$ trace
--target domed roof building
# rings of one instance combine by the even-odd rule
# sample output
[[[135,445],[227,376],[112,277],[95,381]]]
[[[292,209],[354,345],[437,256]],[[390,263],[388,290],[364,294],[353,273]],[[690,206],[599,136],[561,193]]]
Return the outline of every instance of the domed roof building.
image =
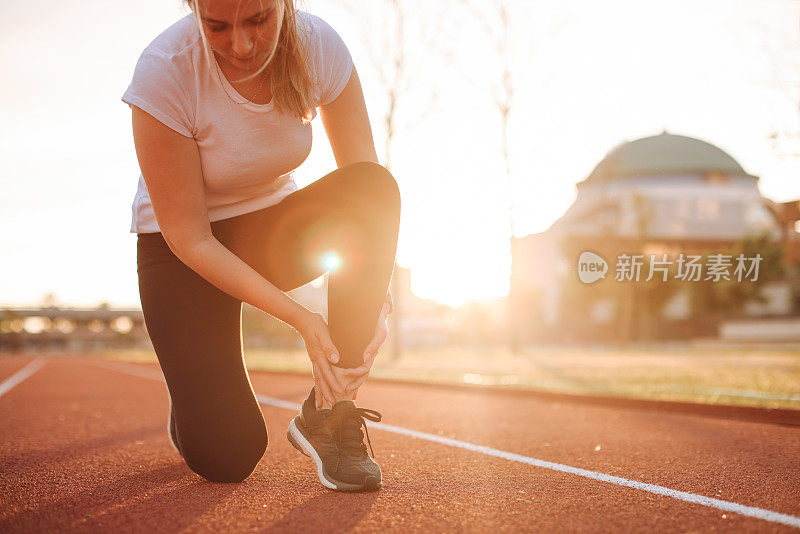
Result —
[[[663,132],[659,135],[653,136],[622,143],[613,149],[595,168],[585,181],[595,183],[645,175],[721,173],[733,176],[742,176],[758,179],[745,172],[736,160],[724,151],[714,145],[695,138]]]
[[[608,236],[609,232],[619,237],[640,237],[685,243],[689,240],[703,241],[708,245],[739,239],[749,234],[767,232],[774,239],[781,239],[781,225],[758,190],[756,177],[746,172],[736,160],[720,148],[699,139],[664,132],[657,135],[619,144],[598,163],[585,180],[577,183],[578,193],[576,200],[563,216],[554,223],[550,230],[563,235]]]
[[[598,253],[609,263],[606,280],[613,279],[617,254],[654,254],[660,258],[665,254],[674,259],[680,254],[725,253],[747,236],[766,236],[769,241],[784,244],[790,263],[800,263],[800,241],[796,228],[800,207],[797,201],[780,204],[763,197],[758,190],[758,177],[749,173],[727,152],[705,141],[664,131],[660,134],[624,142],[613,148],[577,186],[576,200],[547,231],[512,240],[511,312],[516,321],[538,315],[539,332],[550,334],[560,328],[569,328],[563,314],[563,279],[574,274],[580,252],[589,250]],[[590,311],[599,324],[598,331],[607,333],[619,313],[611,301]],[[786,311],[788,287],[784,287],[769,309]],[[678,318],[688,313],[686,301],[674,303],[671,314]]]

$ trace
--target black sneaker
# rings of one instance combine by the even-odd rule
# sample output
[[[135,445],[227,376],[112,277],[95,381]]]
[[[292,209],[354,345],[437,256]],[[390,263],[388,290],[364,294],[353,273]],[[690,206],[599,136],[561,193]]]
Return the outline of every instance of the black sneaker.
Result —
[[[337,402],[332,409],[315,410],[315,391],[313,387],[310,394],[304,402],[300,413],[290,422],[286,437],[294,447],[304,454],[312,458],[316,466],[319,480],[327,488],[340,491],[378,490],[382,484],[381,469],[367,453],[361,426],[366,430],[365,418],[375,421],[381,421],[381,415],[378,411],[355,407],[353,401],[345,400]],[[372,452],[367,430],[366,436]]]

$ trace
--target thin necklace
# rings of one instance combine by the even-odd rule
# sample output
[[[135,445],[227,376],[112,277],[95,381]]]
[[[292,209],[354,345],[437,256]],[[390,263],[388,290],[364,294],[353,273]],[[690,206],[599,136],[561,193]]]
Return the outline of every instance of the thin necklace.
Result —
[[[262,72],[262,74],[261,81],[258,88],[256,90],[250,98],[251,99],[248,100],[253,101],[256,95],[262,88],[264,84],[265,76],[264,77]]]
[[[266,76],[263,76],[262,72],[262,77],[259,86],[250,98],[248,103],[255,103],[251,101],[256,97],[256,95],[263,87]],[[217,72],[220,77],[224,76],[219,67],[218,63],[215,58],[214,64]],[[224,86],[226,84],[223,84],[223,89],[227,94],[227,91]],[[234,99],[235,103],[244,104],[237,101],[239,100]]]

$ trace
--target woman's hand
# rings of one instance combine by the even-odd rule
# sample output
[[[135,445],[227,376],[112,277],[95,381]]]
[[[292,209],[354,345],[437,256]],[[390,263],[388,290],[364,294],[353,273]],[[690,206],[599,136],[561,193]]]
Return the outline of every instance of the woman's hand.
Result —
[[[388,315],[389,304],[385,303],[380,314],[373,339],[368,344],[363,355],[363,365],[356,368],[348,369],[344,370],[343,374],[351,378],[351,381],[344,390],[348,393],[358,389],[366,379],[370,371],[378,352],[388,336],[388,328],[386,320]],[[357,395],[357,391],[353,398],[355,399]]]
[[[328,325],[321,314],[314,312],[309,312],[297,325],[293,325],[303,338],[307,352],[312,364],[312,370],[315,381],[316,392],[321,394],[316,395],[316,404],[318,409],[322,407],[323,397],[333,406],[336,402],[334,394],[338,394],[341,398],[344,394],[344,389],[333,373],[330,363],[339,362],[339,354],[330,337]]]

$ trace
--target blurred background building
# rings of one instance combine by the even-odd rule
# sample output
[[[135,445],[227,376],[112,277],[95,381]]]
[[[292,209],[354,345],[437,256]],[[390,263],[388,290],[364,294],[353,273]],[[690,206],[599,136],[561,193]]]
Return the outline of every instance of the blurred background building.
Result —
[[[545,231],[512,240],[512,267],[510,305],[511,325],[517,344],[534,340],[565,341],[622,341],[715,336],[725,320],[752,316],[784,317],[798,314],[797,272],[800,261],[800,201],[776,203],[760,194],[757,177],[747,173],[730,154],[705,141],[664,131],[660,134],[619,144],[577,186],[577,197],[568,210]],[[759,283],[738,282],[708,283],[669,280],[665,282],[637,283],[614,281],[614,271],[618,254],[651,254],[674,261],[679,255],[733,254],[742,251],[746,257],[762,254]],[[584,251],[596,252],[609,263],[609,271],[604,279],[591,285],[579,283],[576,272],[578,256]],[[647,264],[643,265],[641,281],[647,277]],[[796,334],[800,338],[800,322]]]

